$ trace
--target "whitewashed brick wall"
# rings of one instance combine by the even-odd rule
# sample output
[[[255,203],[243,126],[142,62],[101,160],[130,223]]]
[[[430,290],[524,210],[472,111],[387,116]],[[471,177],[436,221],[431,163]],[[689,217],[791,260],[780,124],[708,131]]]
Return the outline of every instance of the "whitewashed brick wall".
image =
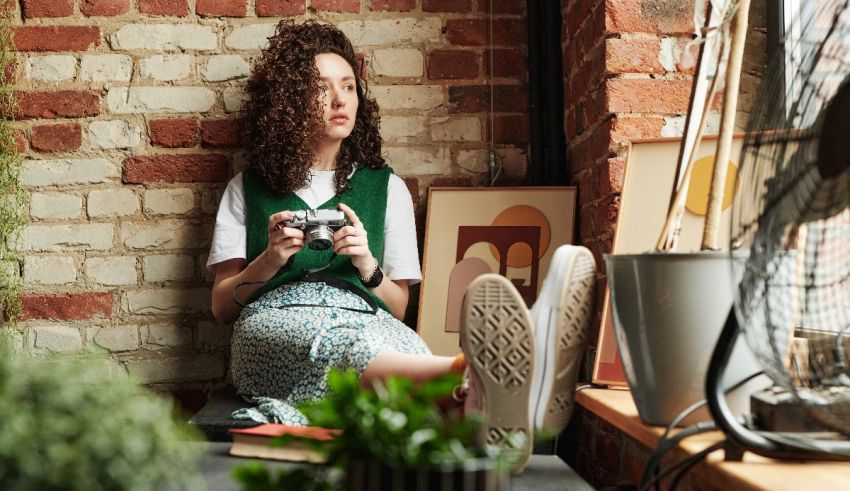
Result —
[[[365,0],[264,2],[244,0],[150,2],[145,0],[17,0],[14,28],[20,63],[16,79],[20,115],[15,123],[24,157],[20,181],[30,191],[29,224],[16,247],[25,254],[18,268],[24,281],[24,314],[18,325],[20,348],[34,356],[55,352],[78,354],[87,349],[106,350],[121,367],[154,387],[172,392],[209,390],[225,382],[231,328],[217,324],[210,315],[210,274],[204,269],[219,197],[228,178],[244,164],[244,154],[229,131],[242,115],[243,87],[254,62],[281,18],[319,18],[336,24],[351,38],[364,63],[370,91],[382,108],[385,157],[412,190],[419,220],[424,219],[426,189],[431,185],[478,185],[486,182],[488,146],[490,131],[488,81],[514,94],[497,109],[497,115],[525,118],[525,65],[495,69],[492,78],[486,65],[490,19],[498,25],[493,48],[525,61],[525,14],[516,1],[496,0],[492,15],[489,0]],[[526,140],[494,141],[509,183],[519,183],[525,174]]]

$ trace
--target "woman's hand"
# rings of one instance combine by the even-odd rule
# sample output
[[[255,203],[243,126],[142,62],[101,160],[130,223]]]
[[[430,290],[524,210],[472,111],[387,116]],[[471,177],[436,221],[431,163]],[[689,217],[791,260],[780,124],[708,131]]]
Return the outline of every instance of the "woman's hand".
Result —
[[[369,278],[378,266],[378,262],[369,249],[367,233],[362,223],[353,210],[344,204],[340,203],[339,208],[347,217],[351,225],[343,227],[336,231],[334,235],[334,251],[338,254],[350,256],[352,264],[357,268],[360,278]],[[407,307],[409,295],[408,290],[408,280],[389,280],[385,277],[379,285],[369,289],[389,307],[391,314],[399,320],[403,319]]]
[[[287,210],[270,215],[268,222],[268,247],[248,265],[245,259],[237,258],[221,262],[216,267],[216,274],[212,292],[212,311],[215,318],[223,324],[234,321],[242,308],[234,300],[234,289],[241,285],[238,294],[243,301],[260,288],[262,284],[272,279],[291,257],[304,246],[304,234],[302,230],[285,226],[283,223],[294,218],[294,213]]]
[[[340,203],[338,207],[346,216],[351,224],[343,227],[336,231],[333,236],[334,242],[334,252],[338,254],[350,256],[352,264],[357,268],[361,278],[368,277],[374,271],[377,261],[372,255],[368,243],[367,233],[362,223],[353,210],[345,204]]]
[[[285,226],[285,222],[290,220],[294,217],[294,213],[290,211],[281,211],[270,216],[268,222],[268,245],[265,253],[266,259],[270,265],[279,269],[288,263],[290,258],[302,248],[304,244],[304,233],[302,230]]]

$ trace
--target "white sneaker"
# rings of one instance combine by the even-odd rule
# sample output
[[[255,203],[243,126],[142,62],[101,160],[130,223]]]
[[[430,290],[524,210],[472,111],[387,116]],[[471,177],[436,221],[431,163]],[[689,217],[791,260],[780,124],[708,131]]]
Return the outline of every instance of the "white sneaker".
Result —
[[[479,443],[499,446],[513,453],[514,472],[520,471],[527,461],[531,452],[533,437],[529,412],[534,363],[534,338],[528,309],[514,286],[504,277],[494,274],[485,274],[473,280],[467,288],[463,301],[460,333],[461,347],[465,355],[469,372],[470,389],[466,409],[480,410],[486,418],[479,435]]]
[[[534,429],[560,433],[566,426],[573,412],[575,388],[580,364],[589,336],[589,322],[592,314],[595,285],[595,261],[589,250],[582,246],[564,245],[556,250],[537,300],[530,311],[535,330],[535,363],[529,411]]]

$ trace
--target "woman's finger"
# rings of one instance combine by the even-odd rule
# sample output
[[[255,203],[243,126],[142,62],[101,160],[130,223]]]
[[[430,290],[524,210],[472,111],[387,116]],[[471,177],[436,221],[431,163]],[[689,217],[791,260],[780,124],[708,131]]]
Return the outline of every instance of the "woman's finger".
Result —
[[[336,231],[333,235],[334,242],[340,240],[346,237],[366,237],[366,233],[365,229],[353,227],[354,226],[344,226]]]
[[[365,236],[361,236],[349,235],[334,240],[334,245],[336,248],[354,245],[361,245],[365,246],[368,245],[368,241]]]
[[[368,245],[368,241],[366,237],[362,235],[350,235],[342,237],[336,240],[334,240],[334,244],[339,246],[358,245]]]
[[[336,250],[335,252],[340,255],[345,255],[357,257],[358,256],[364,256],[368,254],[371,255],[369,249],[363,246],[355,245],[346,246]]]
[[[304,234],[303,230],[295,228],[287,227],[280,227],[270,231],[269,233],[270,237],[272,236],[280,238],[286,238],[293,237],[302,239],[304,238]]]
[[[277,212],[269,216],[268,229],[270,232],[281,228],[284,226],[284,222],[291,221],[295,214],[291,211],[286,210],[286,211]]]
[[[302,237],[283,236],[281,233],[279,233],[272,235],[270,233],[269,246],[272,247],[290,247],[294,245],[300,246],[304,244],[304,238]]]
[[[338,207],[347,217],[352,226],[362,229],[363,225],[362,223],[352,208],[342,203],[339,203]]]

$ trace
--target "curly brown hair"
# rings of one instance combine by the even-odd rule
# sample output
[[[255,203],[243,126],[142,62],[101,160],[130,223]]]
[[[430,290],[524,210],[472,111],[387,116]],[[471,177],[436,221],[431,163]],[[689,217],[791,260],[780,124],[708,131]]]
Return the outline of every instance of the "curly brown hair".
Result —
[[[323,109],[319,101],[321,92],[315,58],[317,54],[331,53],[339,55],[347,61],[355,74],[356,88],[359,104],[353,131],[342,143],[337,157],[335,179],[337,191],[341,191],[354,165],[379,168],[387,165],[381,155],[380,121],[378,104],[368,94],[365,82],[361,78],[355,53],[351,43],[343,33],[334,26],[309,20],[299,24],[289,18],[278,23],[275,35],[269,38],[269,44],[256,64],[247,84],[248,101],[245,106],[245,127],[248,157],[248,168],[257,173],[273,193],[280,195],[292,193],[309,184],[309,173],[314,161],[315,153],[314,144],[324,131]]]

